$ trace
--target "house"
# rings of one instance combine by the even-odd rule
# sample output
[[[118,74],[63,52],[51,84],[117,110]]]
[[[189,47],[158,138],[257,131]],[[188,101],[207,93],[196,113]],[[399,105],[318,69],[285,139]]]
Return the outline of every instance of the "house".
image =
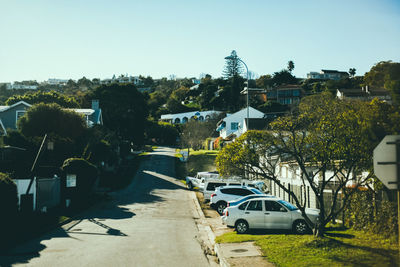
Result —
[[[124,75],[120,75],[119,77],[116,77],[114,74],[113,77],[110,79],[104,79],[100,81],[100,84],[106,84],[119,83],[123,84],[124,83],[132,83],[135,85],[143,85],[143,81],[141,80],[139,76],[128,76],[128,74]]]
[[[377,98],[383,101],[390,103],[392,102],[390,94],[386,89],[382,88],[373,88],[368,86],[364,86],[366,87],[351,89],[337,89],[337,93],[336,94],[337,98],[343,100],[356,99],[364,101],[370,101],[374,98]]]
[[[213,117],[218,115],[222,113],[221,111],[216,111],[212,110],[210,111],[194,111],[182,113],[172,114],[167,114],[161,115],[160,121],[167,122],[173,124],[181,124],[185,123],[189,121],[189,119],[196,119],[200,121],[206,121]]]
[[[24,101],[20,101],[10,106],[0,106],[0,134],[2,135],[6,135],[7,133],[7,129],[17,129],[17,120],[26,113],[26,111],[32,106]]]
[[[290,105],[299,103],[301,98],[303,95],[303,90],[299,85],[293,84],[284,84],[277,87],[271,89],[267,89],[267,100],[277,102],[283,105]]]
[[[219,132],[219,136],[225,139],[229,139],[231,140],[240,136],[245,132],[243,127],[244,121],[247,117],[247,108],[245,108],[233,114],[226,115],[226,117],[218,122],[216,131]],[[253,108],[249,106],[249,115],[248,117],[252,119],[257,118],[264,118],[264,113]]]
[[[24,101],[20,101],[10,106],[0,106],[0,135],[7,135],[7,129],[17,129],[17,122],[20,117],[24,115],[31,106],[31,105]],[[88,127],[92,127],[93,125],[98,124],[103,125],[102,112],[99,106],[99,100],[92,100],[92,109],[69,109],[83,115]]]
[[[91,127],[95,125],[103,125],[102,111],[99,105],[99,100],[92,100],[92,107],[89,109],[69,109],[83,115],[87,124],[88,127]]]
[[[68,83],[68,80],[66,79],[61,79],[52,78],[48,79],[46,83],[49,85],[53,85],[64,86]]]
[[[328,80],[339,80],[350,77],[349,76],[349,74],[347,72],[334,70],[322,70],[319,72],[311,72],[307,74],[307,79]]]

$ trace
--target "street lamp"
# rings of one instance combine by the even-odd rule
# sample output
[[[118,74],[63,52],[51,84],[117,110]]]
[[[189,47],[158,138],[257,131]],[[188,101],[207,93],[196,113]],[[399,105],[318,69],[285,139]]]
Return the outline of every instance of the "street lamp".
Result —
[[[245,62],[239,58],[237,57],[232,56],[228,56],[224,58],[227,60],[237,60],[242,63],[245,67],[246,68],[247,84],[247,129],[249,129],[249,73],[248,68]]]

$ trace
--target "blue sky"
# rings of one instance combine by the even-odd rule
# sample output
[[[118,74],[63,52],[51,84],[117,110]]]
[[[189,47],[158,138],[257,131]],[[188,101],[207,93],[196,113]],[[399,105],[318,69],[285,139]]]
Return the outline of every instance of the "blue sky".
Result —
[[[0,0],[0,82],[8,82],[34,79],[41,81],[51,78],[78,79],[84,76],[88,78],[109,78],[114,74],[149,75],[154,78],[169,77],[172,73],[178,77],[198,77],[202,73],[208,73],[215,77],[221,77],[225,58],[234,49],[251,70],[259,75],[269,74],[287,67],[288,60],[293,60],[295,64],[294,74],[298,77],[305,77],[308,72],[323,69],[335,69],[345,71],[354,67],[361,76],[376,63],[385,60],[400,61],[400,0],[394,0],[301,0],[284,0],[280,1],[266,0],[205,0],[201,1],[181,0],[148,0],[144,1],[126,0],[107,1],[103,0],[70,0],[66,1],[48,0]]]

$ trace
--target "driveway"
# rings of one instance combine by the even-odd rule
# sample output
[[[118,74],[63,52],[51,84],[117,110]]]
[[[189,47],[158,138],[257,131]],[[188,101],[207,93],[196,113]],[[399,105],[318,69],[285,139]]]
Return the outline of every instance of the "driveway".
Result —
[[[78,219],[39,238],[22,245],[5,255],[0,257],[1,266],[90,266],[209,266],[209,262],[205,256],[197,239],[198,233],[195,221],[198,217],[195,210],[193,199],[181,182],[174,178],[174,149],[168,148],[159,148],[148,155],[141,165],[133,181],[126,189],[111,194],[112,200],[102,204],[80,215]]]

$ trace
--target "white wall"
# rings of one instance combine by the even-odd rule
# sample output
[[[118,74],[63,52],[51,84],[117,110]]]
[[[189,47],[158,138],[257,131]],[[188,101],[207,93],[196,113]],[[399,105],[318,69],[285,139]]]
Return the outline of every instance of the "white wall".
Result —
[[[22,204],[21,203],[21,195],[24,194],[25,194],[31,180],[29,179],[15,179],[14,182],[15,182],[17,186],[18,200],[18,205]],[[33,210],[37,209],[36,208],[36,178],[33,182],[29,193],[32,194],[33,194]]]

